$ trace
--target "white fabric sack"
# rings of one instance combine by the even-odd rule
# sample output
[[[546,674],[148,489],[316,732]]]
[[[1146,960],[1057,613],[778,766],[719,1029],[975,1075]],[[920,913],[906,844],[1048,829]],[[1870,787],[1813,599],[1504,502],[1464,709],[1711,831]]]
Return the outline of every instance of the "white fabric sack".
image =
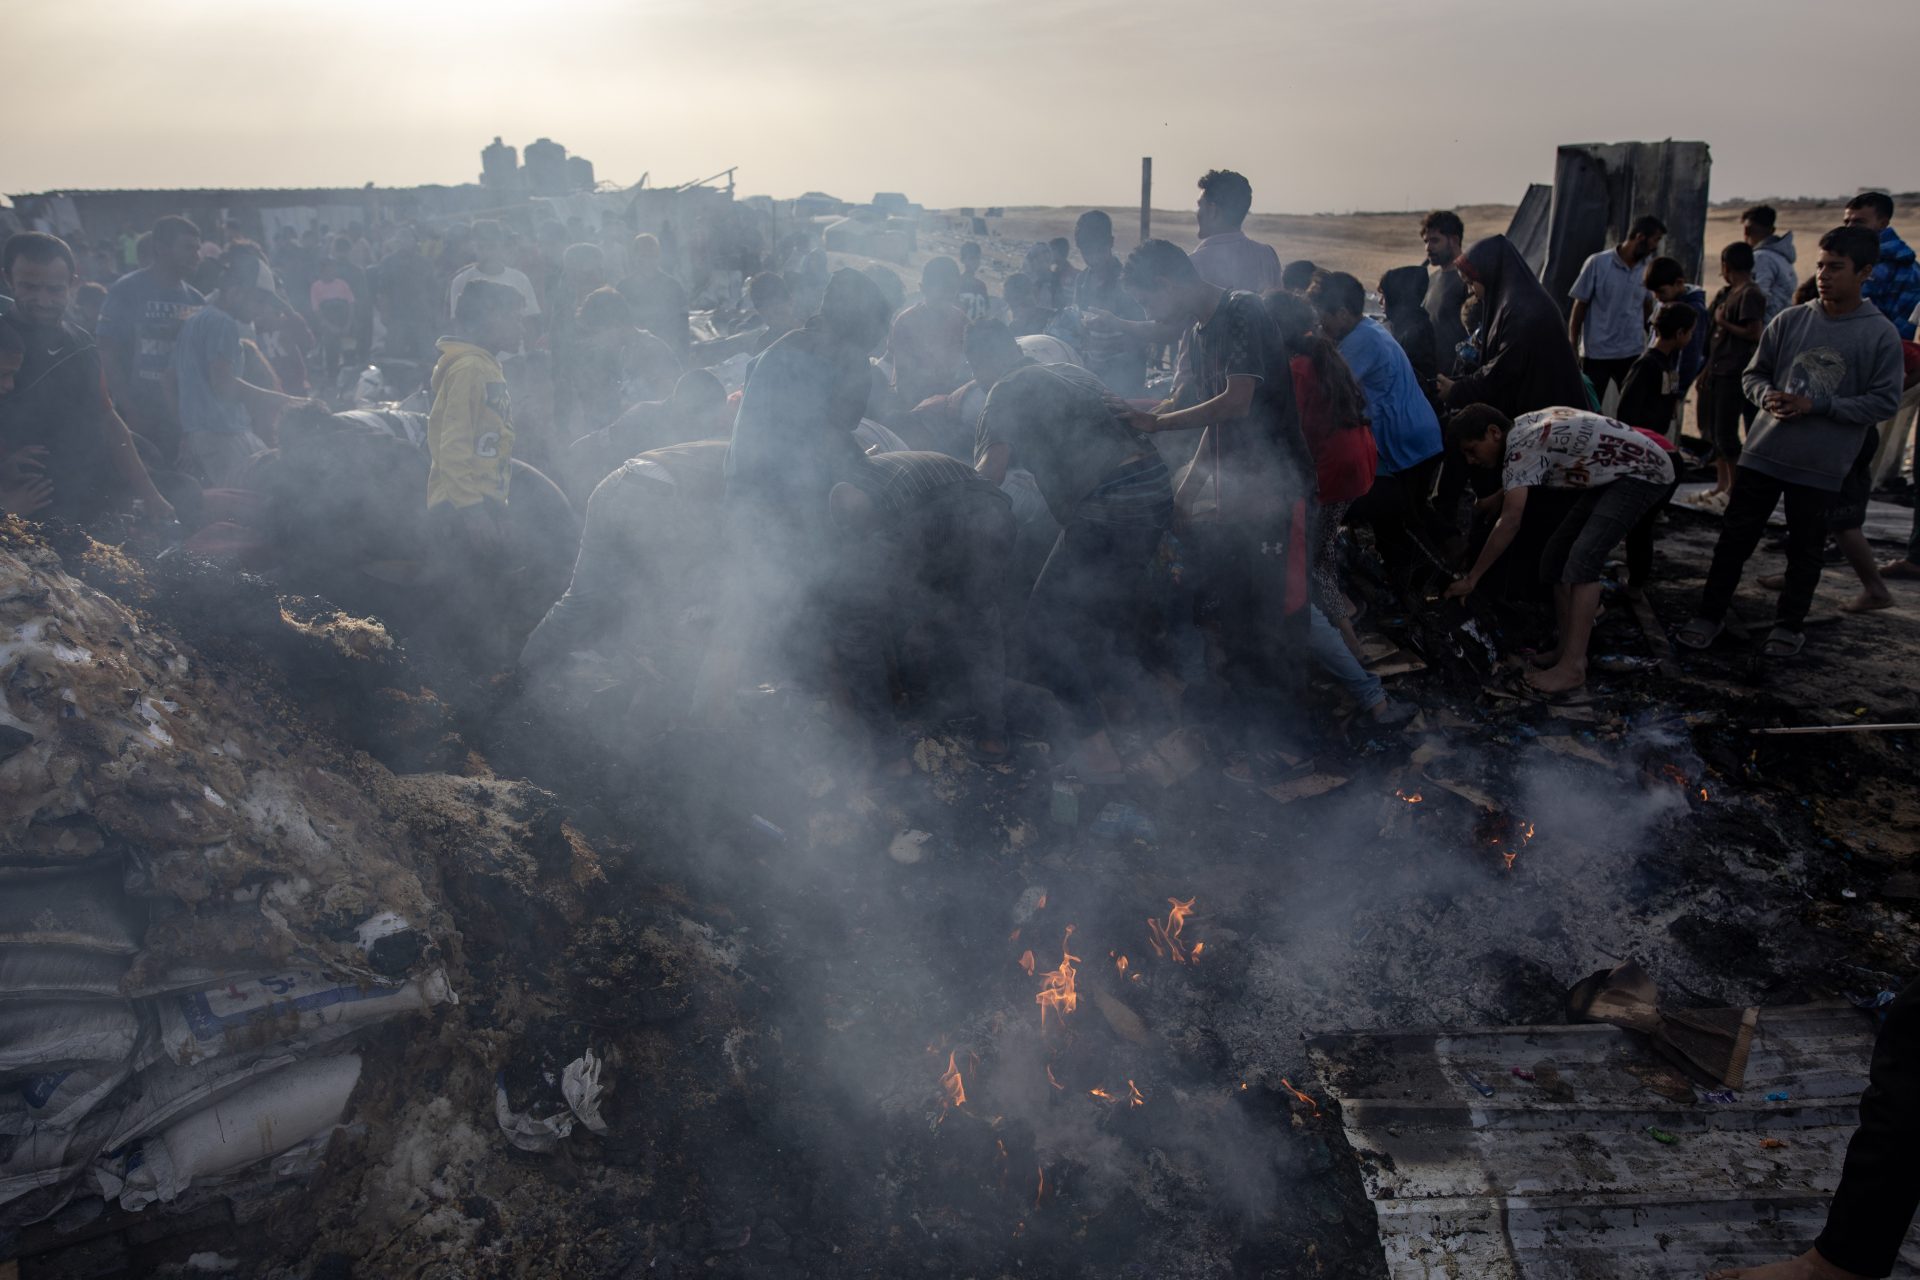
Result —
[[[356,1027],[456,1000],[443,970],[435,970],[422,979],[391,987],[359,986],[310,971],[291,971],[230,981],[220,986],[163,997],[157,1001],[161,1047],[174,1062],[182,1064],[252,1050],[331,1027]]]
[[[67,1066],[90,1063],[123,1062],[132,1056],[139,1034],[139,1021],[130,1002],[83,999],[54,1001],[25,1001],[0,1003],[0,1080],[21,1075],[42,1075]]]
[[[112,999],[122,996],[121,981],[130,963],[123,957],[71,947],[53,946],[0,946],[0,1000],[97,997]]]
[[[361,1058],[350,1054],[296,1063],[174,1123],[162,1133],[142,1143],[139,1158],[128,1166],[119,1198],[123,1208],[138,1210],[155,1201],[171,1201],[198,1179],[215,1178],[291,1150],[341,1122],[360,1074]]]

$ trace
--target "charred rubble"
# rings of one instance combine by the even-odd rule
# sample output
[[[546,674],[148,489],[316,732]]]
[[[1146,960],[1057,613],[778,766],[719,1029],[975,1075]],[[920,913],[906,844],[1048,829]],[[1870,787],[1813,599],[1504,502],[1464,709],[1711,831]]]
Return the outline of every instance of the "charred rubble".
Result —
[[[15,523],[0,528],[0,608],[13,635],[5,662],[0,1015],[80,1032],[0,1061],[0,1251],[27,1277],[166,1274],[202,1264],[269,1276],[938,1275],[1385,1276],[1355,1153],[1309,1063],[1304,1037],[1322,1029],[1561,1021],[1567,985],[1599,965],[1637,957],[1682,1002],[1775,1003],[1880,990],[1911,960],[1912,824],[1906,740],[1748,739],[1742,726],[1798,714],[1784,693],[1739,688],[1714,669],[1604,676],[1593,704],[1562,708],[1486,695],[1457,636],[1401,634],[1436,675],[1406,736],[1351,727],[1310,778],[1251,793],[1224,783],[1193,735],[1130,742],[1161,785],[1124,823],[1052,781],[1042,747],[984,767],[933,724],[918,743],[915,786],[875,799],[831,766],[831,736],[807,698],[774,690],[746,729],[722,737],[682,730],[610,762],[558,737],[510,688],[466,684],[418,658],[381,623],[205,563],[144,560],[57,529],[46,539]],[[196,1138],[212,1116],[251,1118],[251,1146]],[[1596,644],[1635,651],[1635,633],[1615,619]]]

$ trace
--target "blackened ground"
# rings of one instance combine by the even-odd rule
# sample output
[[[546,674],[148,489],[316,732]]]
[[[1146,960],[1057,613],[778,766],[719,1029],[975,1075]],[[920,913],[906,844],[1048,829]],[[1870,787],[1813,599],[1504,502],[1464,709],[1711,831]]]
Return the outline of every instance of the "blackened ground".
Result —
[[[370,1131],[343,1143],[318,1186],[241,1231],[208,1228],[112,1255],[137,1273],[215,1236],[253,1270],[316,1276],[353,1258],[361,1275],[1384,1275],[1353,1153],[1306,1066],[1306,1035],[1334,1029],[1555,1022],[1574,980],[1632,956],[1677,1004],[1785,1003],[1896,986],[1915,961],[1913,740],[1901,735],[1755,739],[1757,724],[1915,719],[1916,595],[1895,611],[1818,626],[1803,658],[1756,671],[1739,650],[1676,657],[1677,673],[1595,674],[1592,706],[1557,709],[1416,673],[1394,683],[1424,711],[1408,735],[1347,729],[1318,758],[1345,786],[1288,804],[1224,781],[1215,757],[1179,786],[1134,790],[1152,838],[1094,837],[1100,795],[1078,794],[1079,824],[1058,823],[1049,752],[1028,745],[1004,768],[980,768],[938,733],[923,740],[913,783],[863,804],[837,770],[835,738],[804,697],[774,698],[734,735],[681,734],[615,758],[540,721],[510,687],[468,685],[394,653],[348,663],[286,623],[325,615],[321,602],[274,603],[264,587],[192,567],[141,574],[100,556],[91,572],[336,734],[399,768],[457,766],[532,779],[607,873],[572,914],[446,852],[449,904],[468,933],[469,991],[435,1038],[397,1029],[375,1053],[356,1105]],[[552,1105],[551,1073],[589,1044],[609,1060],[608,1133],[576,1132],[555,1155],[510,1153],[492,1118],[496,1071],[517,1110]],[[1684,621],[1717,526],[1677,513],[1663,531],[1655,606],[1670,627]],[[1633,660],[1652,656],[1624,599],[1612,593],[1594,653]],[[1165,924],[1170,900],[1195,903],[1181,938],[1206,945],[1189,965],[1156,954],[1148,919]],[[1077,1008],[1042,1022],[1035,995],[1066,953],[1076,957]],[[543,810],[523,815],[530,866],[557,836]],[[908,829],[926,833],[911,866],[885,852]],[[950,1054],[968,1101],[945,1106]],[[420,1199],[369,1227],[381,1200]],[[1755,591],[1738,608],[1759,623],[1766,601]],[[1830,576],[1821,610],[1852,594]]]

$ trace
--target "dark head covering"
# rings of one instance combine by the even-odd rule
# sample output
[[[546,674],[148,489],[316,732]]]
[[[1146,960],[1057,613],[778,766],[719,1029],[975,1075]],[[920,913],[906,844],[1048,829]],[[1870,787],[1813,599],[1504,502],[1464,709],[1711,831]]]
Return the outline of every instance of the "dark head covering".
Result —
[[[1475,242],[1455,263],[1464,279],[1484,286],[1484,338],[1481,372],[1457,382],[1445,401],[1456,409],[1475,402],[1489,403],[1512,418],[1538,409],[1559,406],[1588,407],[1585,387],[1567,332],[1566,319],[1515,246],[1502,234]]]

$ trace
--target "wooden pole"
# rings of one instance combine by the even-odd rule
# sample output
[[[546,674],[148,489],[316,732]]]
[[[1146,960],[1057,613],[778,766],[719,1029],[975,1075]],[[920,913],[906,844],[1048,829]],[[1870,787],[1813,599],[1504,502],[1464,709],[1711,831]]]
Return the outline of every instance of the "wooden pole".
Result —
[[[1152,157],[1143,157],[1142,162],[1140,216],[1140,240],[1144,242],[1151,237],[1151,200],[1152,178]]]

